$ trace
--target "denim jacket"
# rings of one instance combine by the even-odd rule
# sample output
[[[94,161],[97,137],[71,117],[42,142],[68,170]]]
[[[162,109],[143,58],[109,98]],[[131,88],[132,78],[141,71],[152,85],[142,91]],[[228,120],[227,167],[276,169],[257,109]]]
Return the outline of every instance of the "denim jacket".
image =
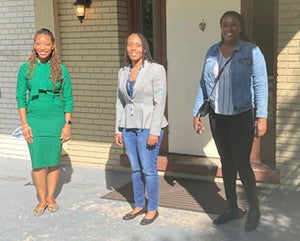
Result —
[[[236,115],[252,108],[256,108],[256,118],[262,117],[267,119],[268,91],[268,79],[266,65],[264,57],[258,46],[252,43],[243,40],[239,40],[236,47],[236,51],[231,61],[230,65],[232,76],[232,85],[233,111]],[[205,61],[193,109],[193,116],[196,117],[199,109],[203,102],[210,94],[214,84],[214,81],[221,67],[218,62],[220,52],[219,48],[221,43],[220,42],[210,47],[205,57]],[[211,97],[211,105],[214,110],[215,104],[215,90]]]

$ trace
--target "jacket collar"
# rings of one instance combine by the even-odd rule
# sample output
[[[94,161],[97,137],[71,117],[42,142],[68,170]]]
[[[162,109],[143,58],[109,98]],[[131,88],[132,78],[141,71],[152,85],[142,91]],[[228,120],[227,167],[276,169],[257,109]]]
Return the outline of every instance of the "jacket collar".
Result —
[[[245,41],[241,39],[240,38],[236,45],[235,49],[238,53],[242,48],[243,46]],[[222,41],[220,41],[220,42],[216,44],[214,50],[215,54],[218,54],[219,53],[219,49],[222,43]]]

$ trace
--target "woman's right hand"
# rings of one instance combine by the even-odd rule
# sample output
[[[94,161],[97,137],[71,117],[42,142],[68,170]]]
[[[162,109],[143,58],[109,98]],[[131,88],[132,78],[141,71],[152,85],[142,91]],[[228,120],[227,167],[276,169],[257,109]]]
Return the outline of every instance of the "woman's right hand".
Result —
[[[116,133],[115,136],[115,144],[121,147],[123,147],[124,146],[123,141],[122,133]]]
[[[23,125],[22,128],[22,133],[24,137],[24,138],[28,143],[32,143],[33,141],[33,136],[31,127],[28,125]]]
[[[204,129],[205,129],[204,126],[199,117],[193,117],[193,126],[194,130],[197,134],[201,134]]]

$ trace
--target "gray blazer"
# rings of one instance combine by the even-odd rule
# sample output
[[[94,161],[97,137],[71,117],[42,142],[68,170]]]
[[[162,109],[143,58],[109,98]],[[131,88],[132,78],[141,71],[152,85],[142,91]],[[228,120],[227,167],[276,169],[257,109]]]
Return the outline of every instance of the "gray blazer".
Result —
[[[119,70],[118,77],[118,85],[116,105],[116,121],[115,132],[120,133],[122,128],[131,129],[129,128],[150,129],[150,134],[155,135],[160,135],[161,128],[166,127],[168,123],[164,115],[167,88],[166,83],[166,71],[162,65],[145,61],[138,74],[133,91],[133,96],[131,99],[127,91],[126,84],[130,76],[130,67],[124,67]]]

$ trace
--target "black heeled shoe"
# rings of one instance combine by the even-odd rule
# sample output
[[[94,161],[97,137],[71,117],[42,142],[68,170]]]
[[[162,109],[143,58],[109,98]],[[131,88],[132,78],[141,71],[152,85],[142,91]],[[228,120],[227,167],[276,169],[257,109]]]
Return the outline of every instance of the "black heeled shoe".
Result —
[[[134,214],[131,214],[129,213],[123,216],[123,220],[131,220],[138,216],[139,215],[144,214],[142,213],[146,213],[145,212],[144,208],[142,209],[138,212]]]
[[[213,224],[218,225],[224,224],[225,223],[231,220],[232,220],[236,219],[240,217],[239,208],[237,207],[233,208],[226,208],[224,212],[216,218],[213,222]]]
[[[154,221],[159,215],[158,211],[157,210],[155,216],[151,219],[149,219],[143,218],[140,223],[142,225],[147,225],[153,223]]]
[[[249,210],[248,216],[245,224],[245,231],[251,231],[255,230],[258,226],[260,220],[260,216],[261,216],[260,212],[257,208],[257,210]]]

